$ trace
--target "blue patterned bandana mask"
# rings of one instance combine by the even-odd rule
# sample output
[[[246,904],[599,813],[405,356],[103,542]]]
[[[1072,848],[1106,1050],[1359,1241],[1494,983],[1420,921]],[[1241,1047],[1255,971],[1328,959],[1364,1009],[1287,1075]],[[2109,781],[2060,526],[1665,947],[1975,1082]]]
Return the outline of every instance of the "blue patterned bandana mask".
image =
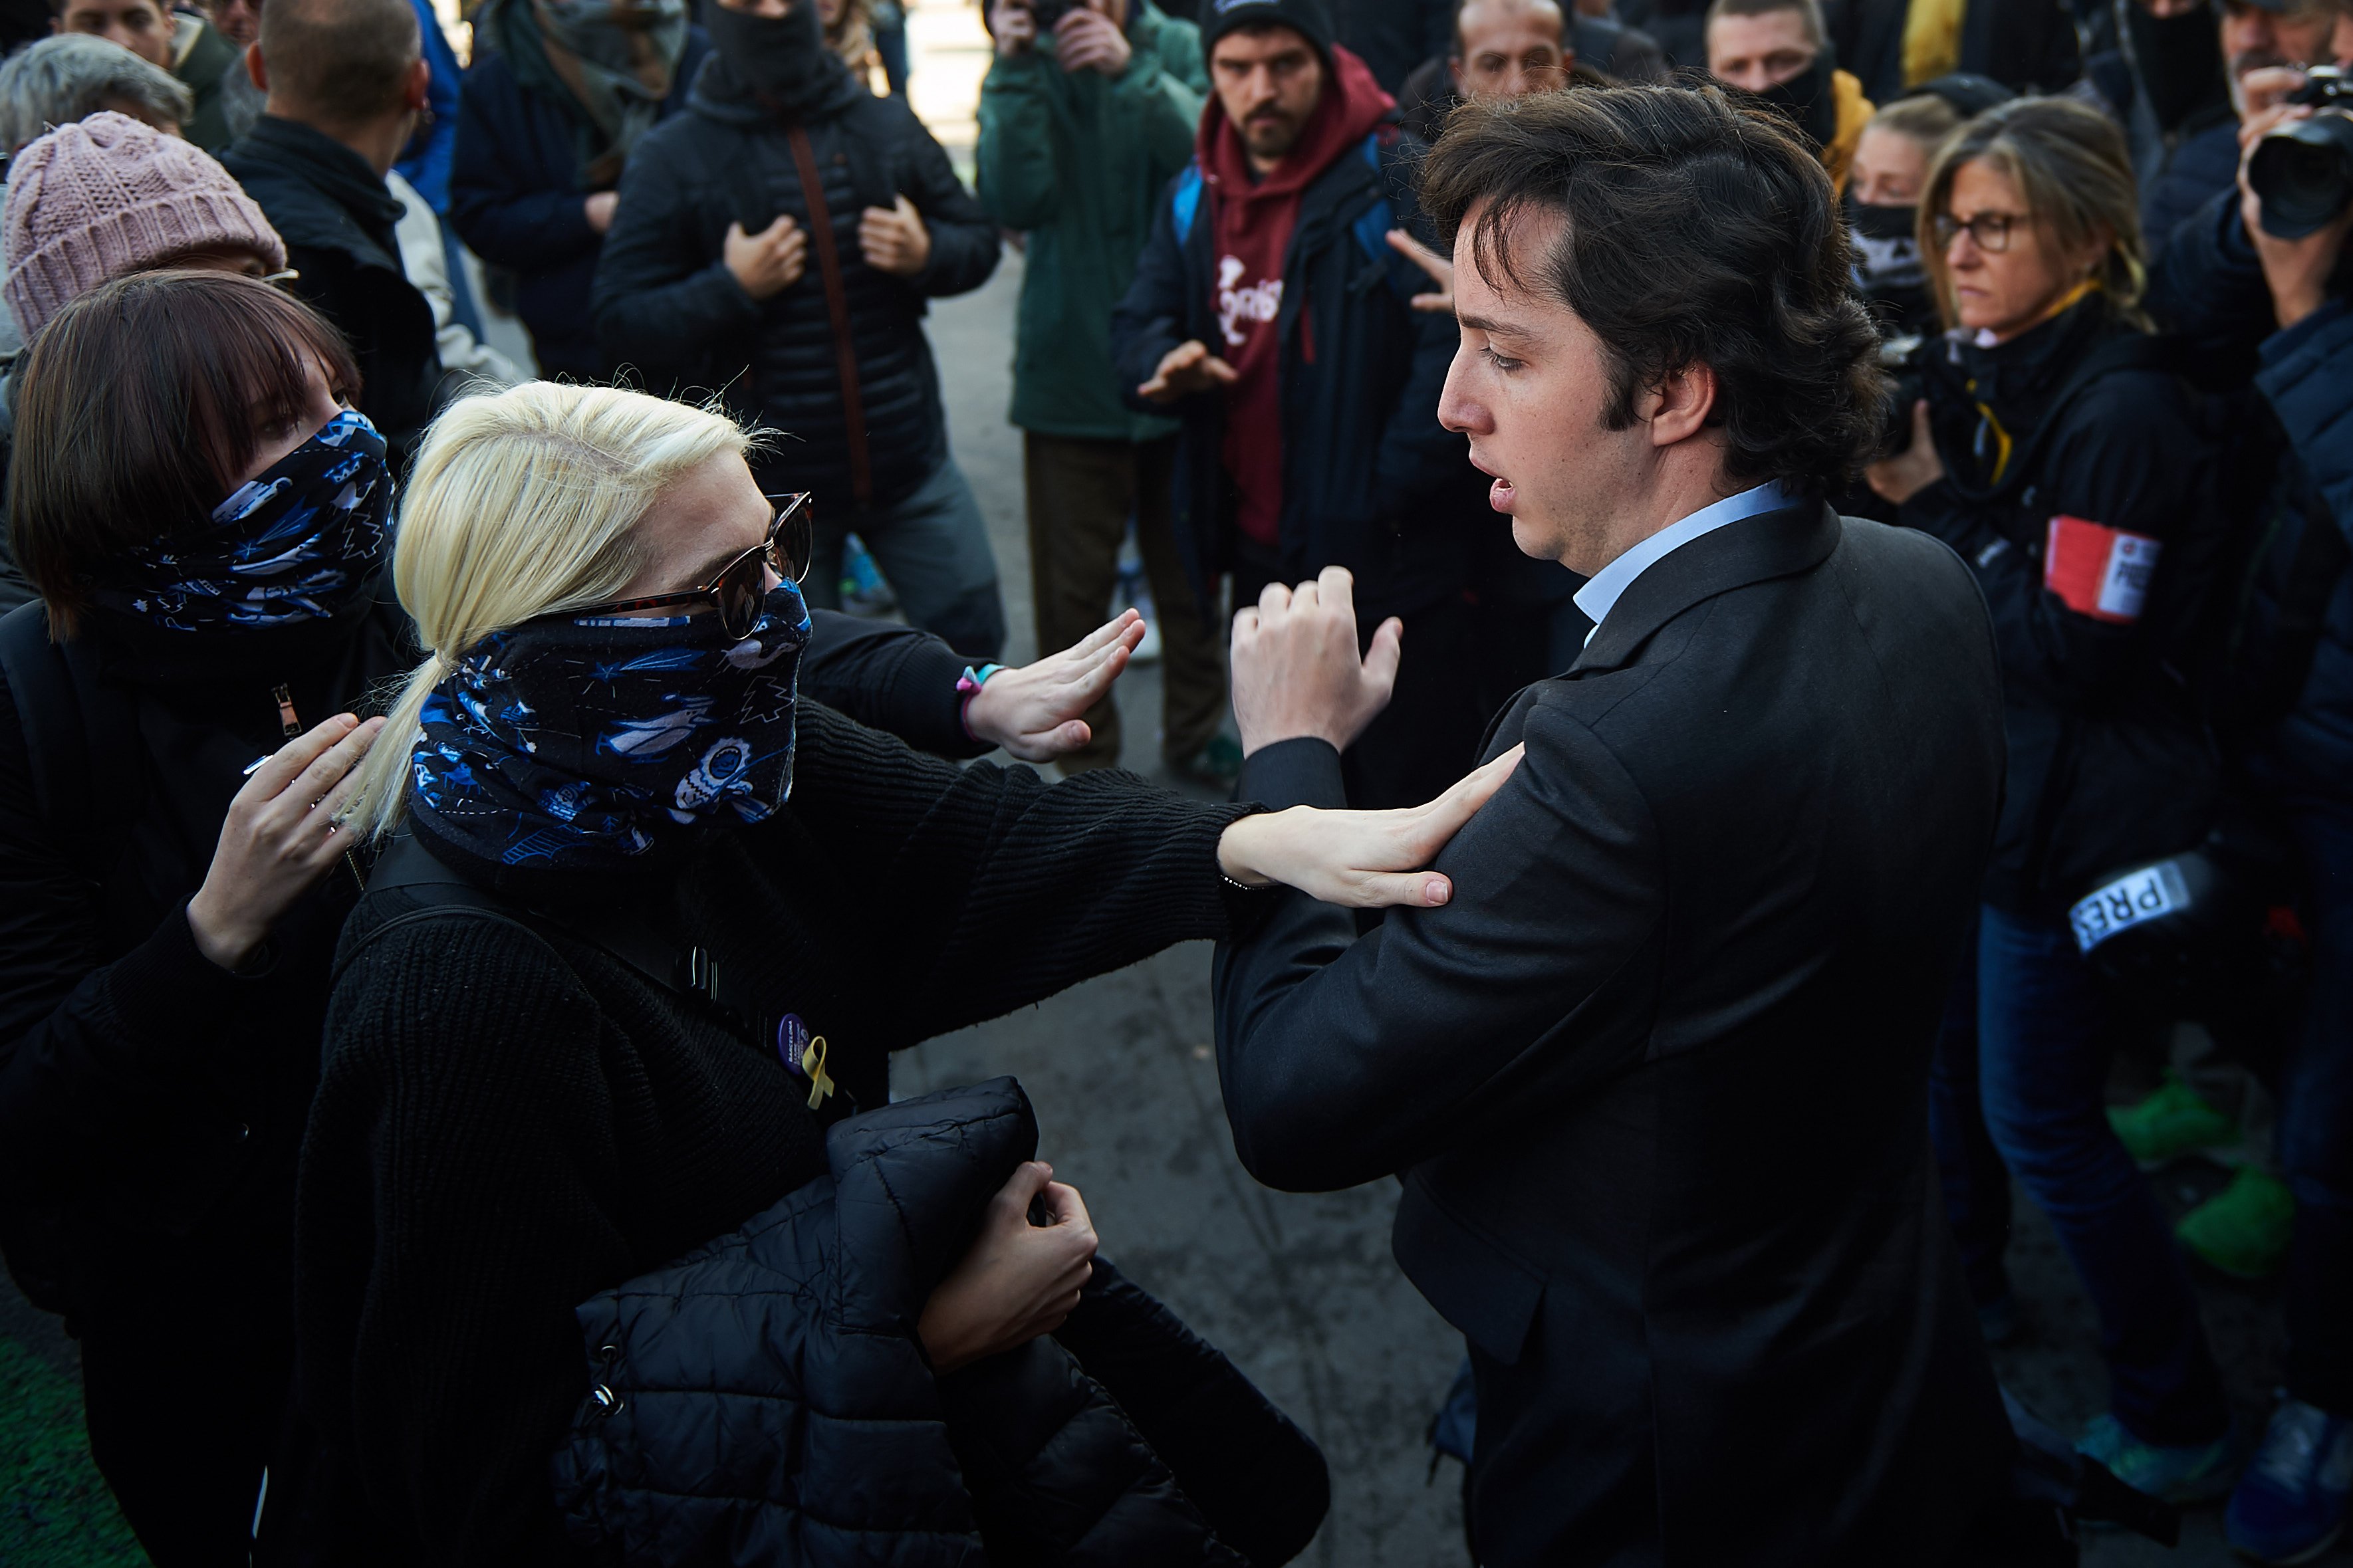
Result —
[[[276,627],[332,617],[353,603],[375,575],[383,559],[394,491],[384,439],[365,416],[346,409],[258,478],[241,486],[213,510],[206,527],[161,538],[137,551],[124,584],[100,590],[98,601],[173,630]]]
[[[487,862],[573,868],[619,866],[651,850],[662,823],[758,822],[776,813],[791,792],[797,666],[811,628],[798,589],[785,583],[770,592],[758,626],[744,640],[728,639],[713,615],[646,619],[548,617],[490,636],[468,651],[426,700],[412,761],[411,811],[432,835]]]

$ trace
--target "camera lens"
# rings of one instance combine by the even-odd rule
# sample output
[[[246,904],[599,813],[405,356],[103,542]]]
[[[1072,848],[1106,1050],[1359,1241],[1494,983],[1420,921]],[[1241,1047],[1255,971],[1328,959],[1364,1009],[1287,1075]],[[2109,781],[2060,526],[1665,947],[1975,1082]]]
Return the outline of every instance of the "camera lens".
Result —
[[[2353,119],[2339,109],[2276,128],[2263,136],[2249,163],[2249,180],[2262,205],[2262,225],[2265,231],[2280,239],[2302,238],[2327,226],[2353,204]]]

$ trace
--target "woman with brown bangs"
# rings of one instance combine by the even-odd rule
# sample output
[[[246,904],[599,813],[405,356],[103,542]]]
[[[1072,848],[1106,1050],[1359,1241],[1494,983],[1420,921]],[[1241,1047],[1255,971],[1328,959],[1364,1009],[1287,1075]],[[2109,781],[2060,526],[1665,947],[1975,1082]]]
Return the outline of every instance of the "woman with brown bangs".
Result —
[[[296,1155],[315,1088],[334,944],[368,864],[337,818],[382,721],[369,717],[372,692],[415,665],[407,617],[380,584],[394,496],[382,437],[353,409],[360,377],[342,336],[301,300],[255,279],[186,270],[142,273],[98,288],[58,310],[21,363],[10,504],[17,560],[41,597],[0,622],[0,1250],[19,1289],[79,1336],[91,1447],[142,1544],[160,1568],[216,1563],[272,1560],[271,1516],[258,1507],[273,1446],[282,1499],[301,1455],[279,1441],[291,1366],[291,1229]],[[960,658],[923,634],[818,616],[803,689],[931,750],[970,755],[998,746],[1034,762],[1085,742],[1082,714],[1121,671],[1144,629],[1132,612],[1061,655],[990,675],[959,697]]]
[[[0,623],[9,681],[0,704],[0,1235],[17,1286],[79,1334],[92,1451],[149,1554],[160,1564],[245,1562],[257,1493],[290,1375],[290,1237],[294,1157],[313,1086],[332,948],[360,887],[332,809],[381,725],[359,720],[370,686],[406,667],[404,621],[374,594],[394,491],[381,437],[348,405],[359,376],[342,337],[305,304],[263,282],[218,273],[167,271],[131,276],[78,299],[50,321],[22,363],[10,500],[17,561],[41,597]],[[200,1363],[206,1389],[194,1442],[185,1385]]]

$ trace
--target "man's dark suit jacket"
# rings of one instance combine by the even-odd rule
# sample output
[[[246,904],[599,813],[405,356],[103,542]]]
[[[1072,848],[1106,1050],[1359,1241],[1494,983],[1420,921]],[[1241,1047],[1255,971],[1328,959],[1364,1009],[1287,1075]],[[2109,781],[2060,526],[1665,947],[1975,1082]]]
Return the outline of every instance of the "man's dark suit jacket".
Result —
[[[1808,506],[1759,514],[1691,541],[1634,579],[1568,672],[1525,689],[1498,724],[1490,752],[1525,742],[1518,771],[1440,857],[1455,900],[1438,910],[1398,910],[1359,940],[1351,913],[1290,892],[1250,942],[1219,947],[1216,973],[1219,1065],[1238,1152],[1253,1175],[1280,1189],[1324,1190],[1403,1174],[1392,1247],[1402,1269],[1470,1342],[1480,1401],[1471,1506],[1484,1564],[1788,1564],[1918,1568],[1944,1562],[1982,1503],[2001,1492],[2013,1446],[1933,1187],[1925,1090],[1932,1039],[1978,904],[2003,775],[2002,700],[1986,609],[1965,565],[1937,541]],[[1345,805],[1333,748],[1306,739],[1263,747],[1245,764],[1240,797],[1274,806]]]

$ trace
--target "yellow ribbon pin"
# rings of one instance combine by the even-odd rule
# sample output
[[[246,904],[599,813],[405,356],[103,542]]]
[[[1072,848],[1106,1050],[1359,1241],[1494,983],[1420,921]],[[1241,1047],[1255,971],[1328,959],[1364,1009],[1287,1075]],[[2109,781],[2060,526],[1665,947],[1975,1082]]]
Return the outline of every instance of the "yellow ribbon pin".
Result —
[[[825,1098],[835,1091],[835,1085],[826,1070],[827,1041],[822,1036],[813,1037],[800,1058],[804,1075],[812,1082],[807,1104],[811,1110],[817,1110]]]

